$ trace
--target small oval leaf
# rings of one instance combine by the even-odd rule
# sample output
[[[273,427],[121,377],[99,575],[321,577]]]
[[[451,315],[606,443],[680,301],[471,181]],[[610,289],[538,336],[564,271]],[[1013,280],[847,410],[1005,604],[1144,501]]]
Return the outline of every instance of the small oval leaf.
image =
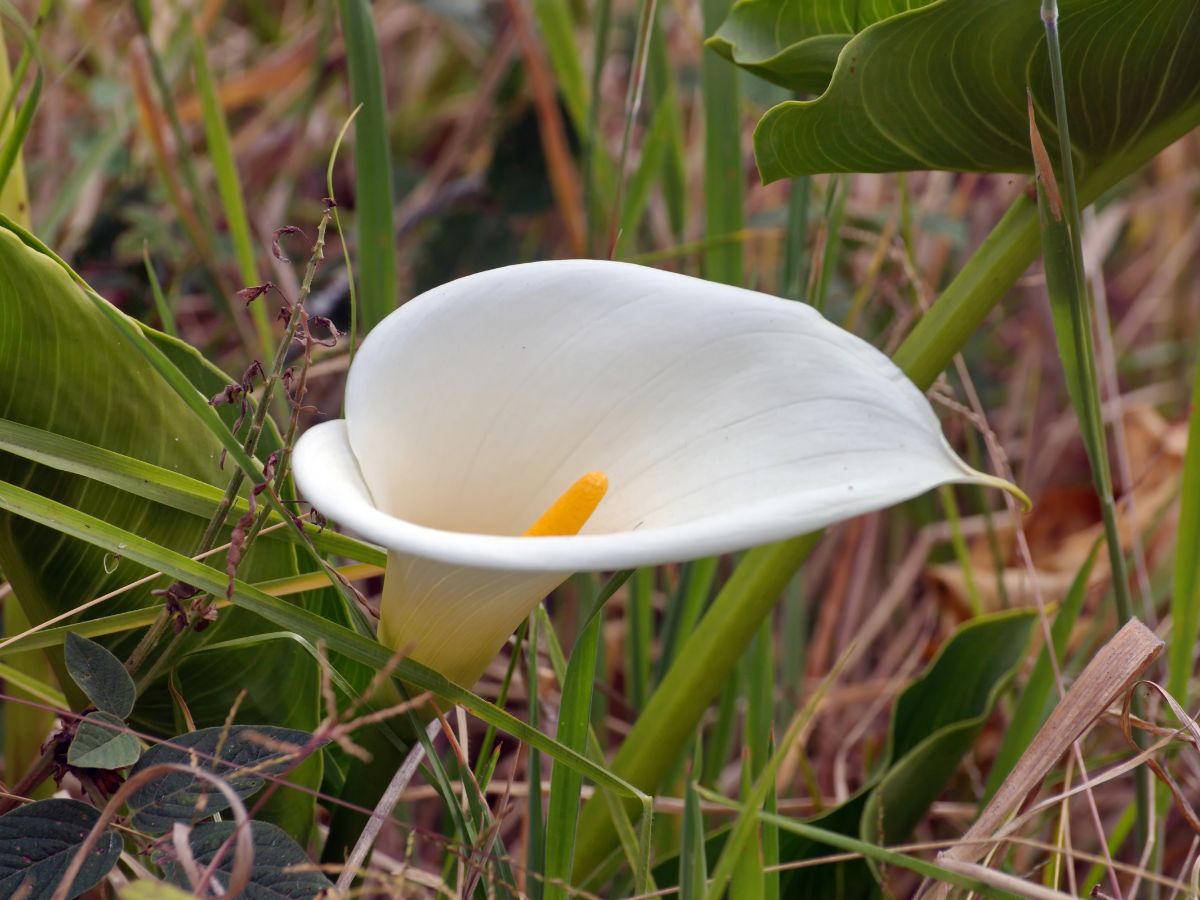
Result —
[[[116,716],[102,711],[90,714],[81,721],[68,751],[67,761],[70,765],[84,768],[107,769],[121,769],[135,764],[141,753],[141,747],[134,735],[128,732],[125,722]]]
[[[121,661],[99,643],[70,632],[66,638],[64,648],[66,666],[71,677],[97,708],[122,719],[128,717],[133,708],[136,695],[134,683]]]
[[[250,881],[243,895],[271,900],[309,900],[333,885],[317,868],[302,847],[278,827],[261,821],[251,821],[254,858]],[[233,834],[237,826],[234,821],[202,823],[195,827],[188,839],[197,865],[203,869],[211,863],[217,851]],[[231,847],[223,854],[213,877],[227,887],[236,856],[235,848]],[[176,863],[165,863],[164,872],[169,879],[182,887],[190,888],[187,876]]]
[[[238,796],[244,799],[256,793],[264,783],[263,777],[283,770],[291,761],[291,748],[300,748],[312,738],[305,731],[267,726],[234,726],[228,730],[214,727],[183,734],[148,750],[130,772],[130,777],[151,766],[166,763],[198,766],[222,778]],[[228,808],[230,804],[219,790],[210,783],[183,772],[172,772],[150,782],[132,794],[128,801],[134,827],[152,834],[167,832],[175,821],[195,822]]]
[[[28,900],[50,900],[78,849],[99,818],[99,812],[86,804],[70,799],[50,799],[32,803],[0,816],[0,897],[20,896]],[[106,830],[90,853],[67,895],[73,899],[98,884],[115,864],[121,852],[121,839],[115,831]]]

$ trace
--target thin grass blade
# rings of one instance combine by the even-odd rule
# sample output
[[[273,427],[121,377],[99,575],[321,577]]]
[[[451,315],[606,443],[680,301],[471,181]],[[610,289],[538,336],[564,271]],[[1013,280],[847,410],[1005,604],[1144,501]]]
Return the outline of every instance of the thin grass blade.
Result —
[[[367,331],[397,306],[397,278],[393,205],[393,184],[390,160],[387,108],[378,40],[368,0],[339,0],[338,6],[346,42],[352,103],[362,107],[355,122],[355,147],[359,291],[363,329]]]

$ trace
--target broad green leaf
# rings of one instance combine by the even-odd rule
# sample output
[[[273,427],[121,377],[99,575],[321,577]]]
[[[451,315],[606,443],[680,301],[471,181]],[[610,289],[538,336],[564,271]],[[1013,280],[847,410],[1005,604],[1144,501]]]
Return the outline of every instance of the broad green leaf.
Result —
[[[66,637],[64,647],[65,664],[72,679],[98,709],[111,714],[119,719],[127,718],[133,710],[136,693],[133,681],[121,661],[99,643],[72,633]]]
[[[707,45],[742,67],[772,82],[801,93],[821,93],[827,86],[842,48],[857,32],[892,15],[929,4],[929,0],[771,0],[739,0]]]
[[[126,768],[137,762],[141,752],[141,748],[136,737],[127,731],[127,727],[122,719],[109,713],[100,711],[91,713],[79,722],[78,728],[68,750],[67,762],[79,768],[112,769]]]
[[[254,856],[249,885],[245,889],[244,896],[264,900],[309,900],[333,885],[312,862],[299,844],[277,827],[260,821],[252,821],[250,825]],[[233,845],[227,848],[216,868],[214,878],[223,887],[227,886],[236,861],[236,845],[230,840],[238,825],[232,821],[202,823],[191,831],[188,841],[198,867],[202,870],[212,863],[219,849],[228,841]],[[167,877],[183,888],[191,887],[187,875],[178,864],[169,863],[163,868]]]
[[[897,843],[908,835],[943,789],[964,755],[969,751],[999,695],[1022,662],[1036,615],[1030,610],[1019,610],[975,619],[960,628],[921,677],[900,695],[893,712],[887,759],[892,761],[865,805],[861,825],[862,838],[881,844]]]
[[[906,836],[941,791],[976,738],[999,693],[1020,664],[1035,617],[1033,612],[1022,610],[978,618],[962,626],[944,646],[925,672],[899,696],[892,714],[887,751],[877,776],[845,805],[810,823],[824,829],[858,837],[873,844],[894,843]],[[834,882],[843,886],[846,898],[870,893],[873,882],[865,863],[851,862],[790,871],[784,878],[783,895],[822,896]],[[823,844],[781,836],[780,857],[784,864],[828,852]]]
[[[170,470],[179,476],[221,489],[231,476],[232,466],[220,467],[222,443],[199,424],[188,404],[130,344],[131,336],[150,340],[191,381],[200,399],[217,394],[229,379],[183,343],[158,333],[129,331],[117,327],[122,315],[88,292],[75,275],[31,236],[9,224],[0,230],[0,416],[10,421]],[[239,721],[269,721],[310,730],[317,722],[318,667],[300,648],[279,641],[270,653],[208,654],[188,658],[175,675],[195,721],[202,726],[223,722],[243,688],[247,693],[238,713]],[[125,559],[121,547],[104,550],[17,517],[0,516],[0,564],[31,622],[40,623],[153,571]],[[187,555],[194,551],[208,518],[135,496],[109,484],[0,452],[0,481],[18,485]],[[243,561],[238,573],[255,582],[297,574],[295,549],[281,540],[256,543]],[[135,722],[163,736],[176,731],[174,703],[162,684],[149,690],[137,705]],[[212,627],[187,639],[194,646],[269,630],[267,623],[238,609],[222,613]],[[167,586],[165,577],[89,610],[83,617],[107,616],[162,603],[149,590]],[[295,792],[280,792],[276,811],[298,834],[311,824],[312,801]],[[346,621],[344,607],[331,590],[301,595],[300,601],[338,621]],[[120,658],[129,652],[137,635],[125,635],[101,641]],[[302,783],[315,788],[320,784],[319,758],[294,775]],[[278,684],[289,684],[288,706],[280,708]],[[267,451],[278,443],[269,433],[263,442]],[[209,563],[221,568],[225,558],[218,553]],[[236,409],[222,408],[223,417],[236,416]]]
[[[270,726],[235,726],[227,730],[219,727],[207,728],[177,736],[148,750],[129,773],[131,778],[147,768],[162,764],[194,765],[221,777],[237,796],[244,799],[258,792],[264,784],[263,776],[277,774],[289,765],[294,751],[308,743],[312,736],[305,732]],[[175,821],[190,823],[209,817],[229,807],[229,801],[212,783],[183,772],[170,772],[152,780],[134,792],[127,801],[134,827],[154,835],[168,831]]]
[[[64,799],[50,799],[32,803],[0,816],[0,897],[20,896],[25,900],[50,900],[83,840],[99,819],[99,811],[79,801]],[[105,830],[89,855],[67,894],[70,898],[76,897],[98,884],[116,863],[122,848],[121,838],[114,830]]]
[[[828,87],[815,100],[780,103],[764,116],[755,134],[756,155],[764,180],[822,172],[875,172],[926,169],[1027,172],[1031,169],[1025,101],[1026,85],[1032,87],[1040,127],[1053,156],[1057,154],[1049,67],[1039,6],[1025,0],[935,0],[910,11],[882,17],[890,3],[881,0],[860,12],[855,36],[840,48]],[[1072,118],[1072,141],[1080,175],[1119,155],[1148,132],[1163,129],[1162,145],[1200,122],[1200,10],[1193,0],[1062,0],[1059,19],[1068,110]],[[806,16],[825,16],[852,5],[832,0],[763,0],[742,4],[724,25],[716,49],[783,84],[826,64],[833,40],[822,23],[807,24]]]

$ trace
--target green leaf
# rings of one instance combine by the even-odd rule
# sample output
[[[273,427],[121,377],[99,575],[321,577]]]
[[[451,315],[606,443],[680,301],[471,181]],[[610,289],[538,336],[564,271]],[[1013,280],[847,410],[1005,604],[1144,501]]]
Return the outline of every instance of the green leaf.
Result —
[[[781,3],[776,0],[739,0],[707,45],[740,66],[772,82],[801,93],[821,93],[827,86],[842,48],[858,31],[892,15],[929,4],[930,0],[833,0]]]
[[[702,899],[706,894],[708,876],[707,867],[707,857],[704,836],[704,818],[696,788],[695,778],[702,770],[702,743],[696,740],[690,775],[685,782],[684,809],[681,827],[681,851],[677,875],[681,896]]]
[[[83,691],[94,706],[120,719],[126,718],[132,712],[136,695],[133,681],[123,665],[112,653],[100,644],[87,638],[72,633],[67,636],[64,645],[65,664],[72,679]]]
[[[209,155],[230,236],[237,259],[242,282],[247,286],[259,284],[258,270],[241,185],[233,155],[225,114],[208,63],[202,33],[197,28],[193,35],[193,64],[197,89],[202,102],[204,128]],[[265,303],[251,304],[251,312],[261,344],[262,362],[269,367],[274,353],[273,336]]]
[[[1039,113],[1039,125],[1052,153],[1056,153],[1052,90],[1043,27],[1036,5],[1020,0],[938,0],[889,16],[905,4],[882,2],[865,4],[854,36],[840,48],[827,90],[813,100],[782,103],[766,113],[755,134],[755,151],[764,180],[822,172],[875,172],[926,169],[1027,172],[1031,169],[1025,101],[1026,84],[1031,87]],[[1060,5],[1063,61],[1074,151],[1082,174],[1121,154],[1142,135],[1175,120],[1175,135],[1200,121],[1200,28],[1200,10],[1192,0],[1157,0],[1137,4],[1122,0],[1065,0]],[[743,4],[723,27],[715,48],[778,82],[813,89],[836,41],[821,23],[808,23],[794,0],[759,0]],[[851,5],[835,0],[802,4],[822,18]]]
[[[887,758],[893,761],[865,806],[862,822],[863,838],[878,843],[895,843],[907,836],[942,790],[964,755],[969,751],[999,695],[1017,669],[1025,653],[1036,614],[1028,609],[975,618],[956,631],[921,677],[900,695],[893,712]]]
[[[807,823],[814,826],[877,844],[896,843],[904,838],[940,793],[980,731],[1001,690],[1020,664],[1036,616],[1029,610],[1019,610],[977,618],[962,626],[946,643],[924,673],[899,696],[892,714],[887,749],[879,773],[845,804]],[[840,885],[846,897],[867,895],[873,887],[868,867],[862,861],[787,870],[786,865],[826,853],[825,844],[793,836],[781,836],[780,858],[785,864],[782,892],[783,896],[828,896],[834,885]]]
[[[220,468],[222,443],[212,431],[198,426],[195,407],[219,417],[206,401],[230,380],[182,342],[140,328],[86,288],[73,272],[31,236],[7,222],[0,233],[0,412],[10,422],[149,464],[214,489],[228,481],[233,467]],[[175,673],[195,722],[203,726],[223,722],[243,688],[248,693],[238,712],[243,721],[268,720],[308,730],[317,723],[319,678],[316,662],[300,649],[279,641],[270,652],[193,656]],[[17,517],[0,514],[0,563],[31,623],[41,623],[154,571],[129,560],[120,546],[103,549]],[[102,459],[88,462],[98,467],[88,478],[0,451],[0,480],[29,490],[177,552],[193,554],[208,519],[157,500],[147,500],[104,482]],[[294,548],[283,541],[261,541],[249,551],[238,573],[254,582],[292,576],[299,572]],[[174,702],[161,681],[138,702],[134,720],[144,729],[163,736],[177,731]],[[232,609],[202,634],[187,636],[190,647],[271,630],[262,619]],[[167,586],[164,580],[129,591],[83,614],[82,618],[119,614],[162,603],[149,590]],[[289,827],[305,830],[313,817],[313,799],[285,791],[278,799]],[[298,601],[339,621],[346,621],[344,605],[330,590],[299,595]],[[128,654],[137,636],[125,634],[100,641],[119,658]],[[319,759],[295,777],[313,789],[320,784]],[[134,346],[147,342],[157,348],[164,368],[158,369]],[[281,710],[277,685],[288,684],[290,705]],[[74,689],[58,656],[59,678],[70,695]],[[173,372],[180,385],[168,385],[165,372]],[[265,450],[278,445],[277,438],[267,435]],[[220,553],[209,562],[220,568],[225,562]]]
[[[263,776],[279,773],[291,763],[291,747],[298,748],[307,744],[312,736],[306,732],[270,726],[235,726],[227,730],[219,727],[207,728],[174,737],[167,743],[150,747],[129,773],[131,778],[147,768],[161,764],[195,765],[220,777],[243,800],[259,791],[264,783]],[[229,801],[212,783],[183,772],[171,772],[149,782],[134,792],[128,800],[134,827],[152,834],[165,833],[177,821],[188,823],[206,818],[229,807]]]
[[[250,825],[254,857],[249,883],[243,895],[258,900],[307,900],[334,886],[313,864],[300,845],[278,827],[259,821],[252,821]],[[198,867],[203,870],[211,864],[220,848],[228,841],[232,846],[227,848],[216,868],[214,878],[224,887],[228,885],[236,858],[236,846],[231,839],[237,827],[234,821],[202,823],[191,831],[188,841]],[[168,863],[164,868],[166,876],[180,887],[189,888],[190,883],[182,867],[175,863]]]
[[[0,816],[0,896],[9,897],[20,896],[27,900],[50,900],[85,837],[99,820],[99,812],[86,804],[70,799],[50,799],[32,803]],[[106,830],[88,856],[68,893],[69,898],[76,897],[98,884],[116,863],[122,848],[121,838],[114,830]]]
[[[29,220],[29,202],[21,155],[17,151],[8,177],[0,186],[0,212],[26,224]],[[17,86],[12,83],[6,46],[3,37],[3,22],[0,20],[0,108],[7,104],[7,99]],[[11,113],[0,116],[0,146],[5,146],[12,141],[19,150],[20,142]]]
[[[67,762],[76,767],[114,770],[128,767],[136,763],[141,753],[141,748],[136,737],[127,731],[128,727],[122,719],[107,712],[100,711],[91,713],[79,722],[77,730],[68,750]]]

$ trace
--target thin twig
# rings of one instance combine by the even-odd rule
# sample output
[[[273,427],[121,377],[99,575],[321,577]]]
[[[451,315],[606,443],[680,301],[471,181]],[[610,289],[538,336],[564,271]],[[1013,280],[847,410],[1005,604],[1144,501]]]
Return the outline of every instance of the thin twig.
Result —
[[[411,750],[393,776],[360,835],[336,883],[337,891],[344,892],[349,890],[358,871],[365,861],[384,824],[391,816],[400,796],[404,792],[424,757],[424,745],[418,742]],[[435,718],[427,725],[426,734],[432,743],[440,729],[440,720]]]

